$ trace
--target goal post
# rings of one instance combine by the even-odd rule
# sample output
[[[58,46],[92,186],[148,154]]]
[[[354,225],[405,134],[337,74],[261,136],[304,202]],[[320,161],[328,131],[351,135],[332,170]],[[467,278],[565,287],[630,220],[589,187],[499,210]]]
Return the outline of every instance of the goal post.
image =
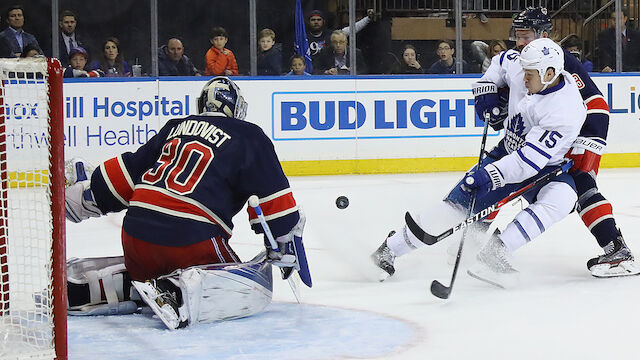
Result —
[[[63,69],[57,59],[42,58],[0,59],[0,359],[67,359],[67,339],[66,310],[67,304],[64,192],[64,137],[62,79]]]

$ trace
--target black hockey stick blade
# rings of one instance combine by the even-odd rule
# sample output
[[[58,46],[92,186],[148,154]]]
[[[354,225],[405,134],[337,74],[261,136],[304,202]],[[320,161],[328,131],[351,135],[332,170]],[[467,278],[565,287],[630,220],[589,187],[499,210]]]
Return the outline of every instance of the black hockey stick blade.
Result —
[[[434,236],[425,232],[415,221],[408,211],[405,214],[405,221],[411,233],[424,243],[428,245],[432,245],[443,239],[447,237],[453,233],[453,229],[450,229],[439,235]]]
[[[451,293],[452,287],[448,287],[444,285],[437,280],[433,280],[431,284],[431,288],[430,289],[432,294],[437,297],[443,299],[448,299]]]

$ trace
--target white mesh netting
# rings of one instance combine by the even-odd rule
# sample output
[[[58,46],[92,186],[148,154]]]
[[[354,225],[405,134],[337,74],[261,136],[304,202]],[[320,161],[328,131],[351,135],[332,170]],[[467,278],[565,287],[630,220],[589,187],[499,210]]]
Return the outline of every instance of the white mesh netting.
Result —
[[[25,60],[11,59],[0,59],[0,180],[2,184],[0,193],[0,359],[54,358],[52,299],[52,220],[49,184],[49,138],[47,64],[45,58]]]

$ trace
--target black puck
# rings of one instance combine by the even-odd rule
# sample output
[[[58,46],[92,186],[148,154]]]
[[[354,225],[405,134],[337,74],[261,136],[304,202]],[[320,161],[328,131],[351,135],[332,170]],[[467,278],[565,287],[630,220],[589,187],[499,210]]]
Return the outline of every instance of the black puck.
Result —
[[[339,196],[336,200],[336,206],[340,209],[344,209],[349,206],[349,201],[347,197],[345,196]]]

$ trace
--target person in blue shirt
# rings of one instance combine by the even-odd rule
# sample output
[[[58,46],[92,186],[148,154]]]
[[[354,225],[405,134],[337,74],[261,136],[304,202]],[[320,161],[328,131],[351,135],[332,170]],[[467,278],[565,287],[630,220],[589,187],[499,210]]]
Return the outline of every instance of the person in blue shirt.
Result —
[[[41,49],[40,45],[34,35],[28,33],[23,30],[25,19],[23,6],[19,5],[14,5],[9,7],[5,14],[5,20],[8,26],[7,28],[0,33],[0,38],[3,38],[10,46],[14,56],[19,57],[23,51],[23,49],[31,44],[34,48]],[[41,50],[39,53],[42,54]]]
[[[456,58],[453,56],[455,52],[455,46],[453,42],[449,40],[441,40],[438,44],[437,53],[439,60],[432,64],[426,73],[435,74],[456,74]],[[466,61],[462,60],[463,66],[463,72],[467,73],[471,72],[469,64]]]

